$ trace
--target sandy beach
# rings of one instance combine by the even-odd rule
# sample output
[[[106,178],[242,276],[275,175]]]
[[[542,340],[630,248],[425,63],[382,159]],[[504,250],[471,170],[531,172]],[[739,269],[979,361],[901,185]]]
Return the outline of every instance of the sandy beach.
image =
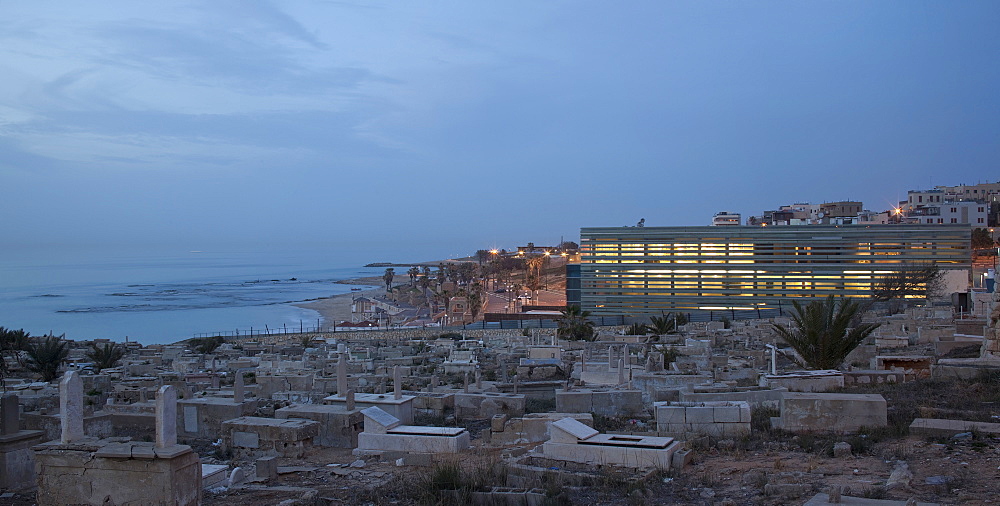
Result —
[[[336,281],[341,284],[373,286],[378,288],[373,288],[341,294],[318,300],[296,304],[295,306],[319,312],[324,327],[330,327],[338,323],[351,320],[351,303],[353,298],[364,296],[369,297],[385,294],[384,283],[381,275]],[[466,258],[421,262],[409,264],[392,264],[397,266],[396,275],[393,282],[394,286],[409,283],[409,277],[401,272],[399,267],[408,265],[436,267],[441,264],[452,263],[462,263],[475,261],[471,256]]]
[[[374,288],[340,294],[326,298],[294,305],[302,308],[317,311],[320,315],[324,327],[351,320],[351,305],[353,298],[364,296],[371,297],[385,293],[384,282],[381,276],[374,276],[337,281],[340,284],[374,286],[380,288]],[[409,277],[397,275],[393,284],[403,283]]]

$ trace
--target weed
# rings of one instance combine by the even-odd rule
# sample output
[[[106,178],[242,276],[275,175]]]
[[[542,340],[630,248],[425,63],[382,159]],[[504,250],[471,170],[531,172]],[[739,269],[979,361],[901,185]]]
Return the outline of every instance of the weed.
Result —
[[[713,488],[717,487],[720,483],[720,478],[718,474],[713,472],[706,472],[699,477],[699,480],[702,487],[709,488]]]
[[[528,398],[525,402],[525,413],[542,413],[554,411],[556,404],[555,400]]]
[[[780,410],[773,408],[763,406],[759,406],[751,409],[751,431],[766,434],[772,434],[775,429],[771,426],[771,418],[780,416]]]
[[[887,498],[887,492],[884,486],[872,486],[870,487],[866,487],[861,490],[861,496],[868,499],[883,499]]]

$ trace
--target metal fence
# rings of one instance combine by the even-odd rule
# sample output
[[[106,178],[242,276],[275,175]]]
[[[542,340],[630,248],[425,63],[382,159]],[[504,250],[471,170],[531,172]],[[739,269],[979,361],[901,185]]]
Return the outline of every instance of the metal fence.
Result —
[[[237,338],[249,338],[261,336],[277,336],[316,333],[354,332],[361,331],[404,331],[416,328],[437,329],[443,332],[462,330],[489,329],[512,329],[557,328],[559,323],[558,319],[526,319],[524,320],[507,320],[496,322],[481,321],[467,324],[435,327],[375,327],[367,328],[332,326],[306,326],[301,323],[297,326],[282,325],[277,327],[266,326],[262,328],[235,329],[231,331],[208,332],[194,334],[194,338],[218,337]],[[752,319],[762,319],[778,317],[788,313],[782,307],[754,310],[702,310],[690,312],[678,312],[685,315],[690,322],[729,321]],[[636,323],[647,324],[651,319],[647,316],[606,315],[608,316],[592,316],[587,319],[597,326],[624,326]]]

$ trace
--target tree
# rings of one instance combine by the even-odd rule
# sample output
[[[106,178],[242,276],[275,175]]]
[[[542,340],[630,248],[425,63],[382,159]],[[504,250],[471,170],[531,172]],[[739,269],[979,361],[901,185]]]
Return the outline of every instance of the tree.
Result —
[[[940,290],[943,273],[935,263],[925,264],[913,264],[903,263],[898,265],[897,269],[874,280],[872,284],[872,298],[879,303],[899,298],[932,297]]]
[[[994,248],[996,243],[994,241],[988,230],[984,228],[977,228],[972,230],[971,245],[972,249],[975,250],[989,249]]]
[[[103,347],[98,347],[96,343],[91,343],[91,350],[87,351],[85,355],[94,365],[94,369],[99,373],[101,370],[115,367],[116,363],[126,354],[124,348],[115,343],[105,343]]]
[[[44,341],[37,341],[28,345],[26,352],[28,359],[26,366],[30,371],[41,374],[43,382],[50,382],[58,376],[58,369],[65,360],[69,353],[68,342],[58,337],[50,336],[46,336]]]
[[[466,291],[466,295],[473,320],[477,318],[482,310],[485,299],[484,289],[480,283],[475,282],[470,285]]]
[[[0,380],[9,372],[6,360],[9,357],[14,358],[19,364],[23,364],[21,353],[27,349],[30,335],[22,329],[18,330],[8,329],[0,326]]]
[[[383,279],[386,285],[386,291],[389,292],[391,291],[391,287],[395,274],[393,268],[387,268],[383,275]]]
[[[569,305],[562,311],[562,315],[558,321],[557,336],[562,339],[571,340],[583,340],[588,341],[593,339],[595,335],[594,323],[588,320],[591,312],[585,311],[578,305]]]
[[[776,324],[771,324],[782,339],[798,353],[798,357],[790,357],[801,366],[810,369],[837,369],[850,353],[881,324],[864,324],[860,322],[862,307],[859,303],[847,298],[836,299],[831,295],[826,300],[812,302],[804,306],[793,300],[794,311],[791,316],[793,324],[788,327]]]
[[[528,259],[526,263],[525,282],[525,287],[532,292],[533,297],[537,297],[537,291],[542,288],[541,277],[541,270],[544,264],[545,257],[541,256],[536,256]]]
[[[411,285],[414,285],[417,278],[420,274],[420,269],[414,266],[407,270],[408,277],[409,275]]]
[[[213,352],[224,342],[224,338],[221,336],[217,336],[213,337],[209,337],[194,339],[189,341],[194,350],[204,356]]]
[[[657,336],[661,336],[666,334],[675,332],[676,328],[675,321],[676,323],[676,315],[673,313],[669,313],[662,316],[652,316],[650,319],[651,323],[648,327],[651,332]]]
[[[633,323],[625,329],[625,335],[633,336],[637,336],[646,335],[647,331],[649,330],[649,326],[639,323]]]

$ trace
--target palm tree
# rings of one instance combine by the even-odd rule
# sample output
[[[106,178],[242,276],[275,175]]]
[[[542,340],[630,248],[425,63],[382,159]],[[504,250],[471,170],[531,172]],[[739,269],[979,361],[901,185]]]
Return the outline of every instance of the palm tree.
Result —
[[[640,323],[633,323],[625,329],[625,335],[634,336],[638,336],[645,335],[648,330],[648,326]]]
[[[672,319],[673,313],[661,316],[652,316],[650,319],[651,323],[648,327],[653,334],[659,336],[674,332],[676,329],[675,321],[673,317]]]
[[[58,369],[69,354],[68,342],[53,336],[46,336],[44,341],[37,341],[27,346],[26,352],[28,359],[26,367],[33,372],[41,374],[43,382],[50,382],[58,376]]]
[[[408,277],[409,275],[411,285],[414,285],[418,276],[419,276],[420,272],[419,268],[418,268],[414,266],[407,270]]]
[[[389,292],[391,291],[391,287],[395,274],[393,268],[387,268],[383,275],[383,279],[386,285],[386,291]]]
[[[592,340],[595,334],[594,323],[588,320],[591,312],[585,311],[578,305],[569,305],[563,311],[558,323],[557,336],[562,339],[571,340]]]
[[[95,370],[99,373],[101,370],[115,367],[116,363],[125,355],[125,349],[117,344],[109,343],[105,343],[103,347],[98,347],[96,343],[91,343],[91,349],[85,355],[87,359],[93,362]]]
[[[794,324],[788,328],[775,324],[771,324],[783,340],[796,351],[801,359],[790,357],[801,366],[811,369],[835,369],[841,365],[848,355],[881,324],[861,324],[860,319],[862,306],[850,299],[843,298],[838,300],[831,295],[823,301],[814,301],[804,306],[800,305],[797,301],[793,301],[794,312],[791,316]]]

